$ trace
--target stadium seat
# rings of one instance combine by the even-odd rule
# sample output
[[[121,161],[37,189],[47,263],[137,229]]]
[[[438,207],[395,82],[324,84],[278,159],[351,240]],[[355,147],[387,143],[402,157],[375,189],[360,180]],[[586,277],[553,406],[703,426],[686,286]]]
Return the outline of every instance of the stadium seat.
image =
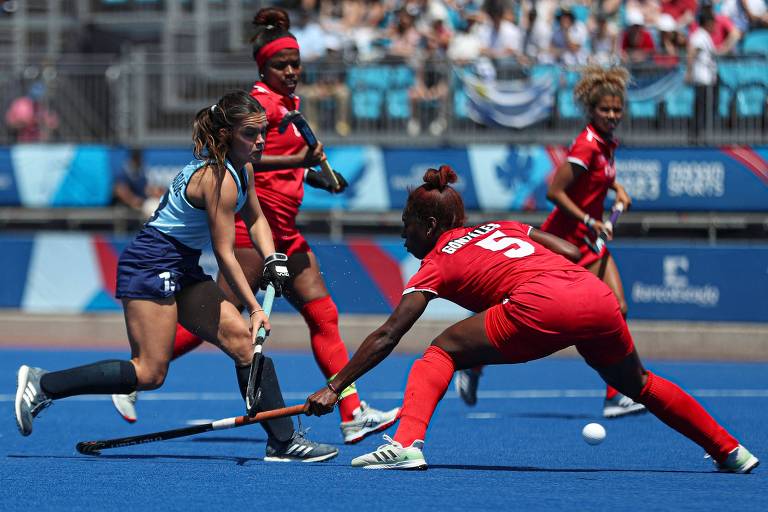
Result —
[[[692,86],[683,85],[671,91],[665,96],[664,101],[665,109],[668,117],[673,118],[689,118],[693,116],[694,104],[694,92]]]
[[[375,89],[364,89],[354,91],[351,96],[352,106],[352,113],[355,118],[367,120],[378,120],[380,116],[383,99],[383,95],[382,91]]]
[[[656,110],[657,104],[655,100],[647,100],[637,101],[629,100],[629,113],[632,118],[639,119],[651,119],[656,117]]]
[[[409,97],[407,88],[394,88],[386,91],[386,111],[389,118],[399,120],[411,118],[411,111]]]
[[[768,29],[762,29],[760,30],[754,30],[747,32],[743,39],[742,50],[746,54],[760,54],[768,56]]]
[[[741,117],[762,117],[765,112],[766,106],[766,85],[754,83],[740,86],[736,91],[735,96],[735,106],[737,115]]]
[[[573,90],[569,87],[564,89],[560,89],[557,93],[557,106],[558,114],[561,119],[575,119],[583,117],[579,106],[576,103],[573,97]]]

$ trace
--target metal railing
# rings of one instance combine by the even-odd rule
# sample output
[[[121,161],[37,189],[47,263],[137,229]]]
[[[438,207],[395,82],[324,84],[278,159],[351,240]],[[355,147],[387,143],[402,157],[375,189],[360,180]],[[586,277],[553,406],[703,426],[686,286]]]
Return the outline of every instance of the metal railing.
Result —
[[[249,89],[257,75],[254,63],[246,55],[208,54],[202,59],[193,54],[150,53],[137,48],[119,61],[94,55],[65,55],[54,62],[42,58],[29,60],[36,63],[19,70],[0,57],[0,108],[3,114],[13,99],[26,93],[34,81],[46,86],[41,105],[56,114],[60,122],[49,142],[94,142],[148,146],[189,144],[191,122],[197,109],[214,102],[223,92],[234,88]],[[339,62],[305,63],[303,82],[298,91],[303,101],[302,109],[327,145],[364,144],[439,146],[479,143],[524,144],[564,144],[572,138],[584,121],[578,113],[565,115],[572,72],[563,69],[557,83],[556,102],[549,117],[523,129],[486,126],[476,123],[468,116],[458,68],[447,62],[431,62],[416,70],[402,63]],[[765,92],[768,82],[768,61],[764,58],[746,57],[727,61],[729,66],[751,66],[755,81],[724,80],[717,95],[710,89],[702,102],[706,112],[697,124],[695,111],[672,113],[666,99],[644,106],[644,112],[629,105],[619,134],[624,145],[683,145],[768,144],[768,112]],[[499,69],[499,75],[526,81],[531,69],[511,66]],[[393,80],[392,85],[383,88],[369,82],[377,68]],[[431,96],[418,94],[413,85],[424,81],[440,90]],[[684,109],[695,109],[692,89],[685,86]],[[13,132],[6,126],[0,133],[0,144],[14,143]],[[647,68],[651,72],[662,72],[655,68]]]

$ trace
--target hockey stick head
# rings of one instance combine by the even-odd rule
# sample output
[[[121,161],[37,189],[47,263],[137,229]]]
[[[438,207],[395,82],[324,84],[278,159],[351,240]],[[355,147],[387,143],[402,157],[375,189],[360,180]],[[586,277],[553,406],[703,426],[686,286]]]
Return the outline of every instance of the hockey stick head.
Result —
[[[80,453],[86,455],[91,455],[96,456],[102,453],[100,451],[102,447],[99,441],[86,441],[82,442],[78,442],[76,446],[76,450]]]
[[[289,124],[293,124],[296,128],[309,147],[315,147],[318,143],[316,136],[304,117],[299,111],[294,110],[286,113],[278,126],[278,133],[284,133]]]

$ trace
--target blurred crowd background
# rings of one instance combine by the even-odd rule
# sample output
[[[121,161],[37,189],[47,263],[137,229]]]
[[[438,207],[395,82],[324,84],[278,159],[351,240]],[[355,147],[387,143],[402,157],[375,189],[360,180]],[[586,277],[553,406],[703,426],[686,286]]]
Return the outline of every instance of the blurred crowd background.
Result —
[[[431,145],[497,141],[562,143],[583,119],[571,96],[579,67],[590,62],[627,65],[634,75],[624,132],[625,144],[680,144],[765,143],[768,78],[768,11],[764,0],[539,0],[303,0],[299,1],[199,0],[5,0],[0,11],[0,62],[2,66],[0,101],[6,123],[0,142],[51,141],[93,141],[139,145],[186,142],[189,119],[196,108],[229,87],[248,88],[258,73],[249,53],[250,21],[257,8],[273,4],[290,10],[293,32],[301,44],[304,67],[301,89],[305,113],[329,143],[404,142]],[[714,42],[714,71],[699,59],[690,59],[696,31],[706,31]]]

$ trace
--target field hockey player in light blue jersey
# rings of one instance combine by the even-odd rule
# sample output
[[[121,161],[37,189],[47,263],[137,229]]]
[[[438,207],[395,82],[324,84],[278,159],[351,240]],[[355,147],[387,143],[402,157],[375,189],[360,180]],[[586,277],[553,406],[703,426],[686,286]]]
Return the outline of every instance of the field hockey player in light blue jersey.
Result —
[[[125,393],[159,388],[164,382],[171,357],[177,322],[220,348],[235,361],[238,385],[243,396],[246,390],[255,337],[259,327],[270,328],[267,316],[255,297],[232,251],[235,235],[234,219],[237,212],[245,219],[253,245],[266,259],[262,280],[280,289],[289,276],[282,258],[276,257],[272,234],[254,191],[252,165],[261,158],[267,121],[263,107],[245,91],[234,91],[225,95],[215,104],[199,111],[195,117],[193,135],[195,159],[176,176],[154,215],[122,253],[118,265],[116,296],[122,300],[132,356],[130,360],[106,360],[74,368],[52,372],[23,365],[19,368],[15,412],[18,428],[23,436],[31,435],[34,418],[55,400],[76,395]],[[335,447],[313,443],[295,431],[290,417],[262,423],[268,435],[265,460],[300,460],[308,462],[327,460],[339,454]],[[220,271],[249,314],[249,325],[199,265],[201,250],[211,242]],[[262,397],[259,406],[264,410],[285,407],[272,361],[266,357],[261,382]]]

